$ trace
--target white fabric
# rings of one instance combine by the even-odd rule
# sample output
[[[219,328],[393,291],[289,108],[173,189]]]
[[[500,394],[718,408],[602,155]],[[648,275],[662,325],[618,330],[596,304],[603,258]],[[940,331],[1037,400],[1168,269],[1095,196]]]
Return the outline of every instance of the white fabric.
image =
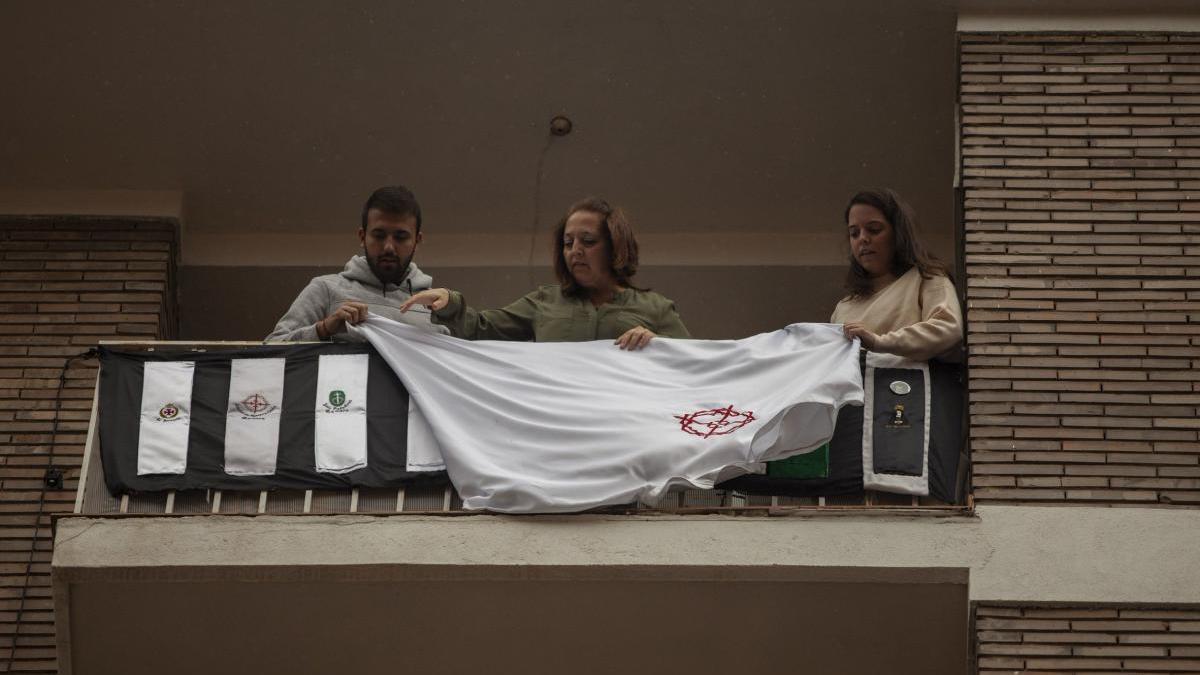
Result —
[[[160,474],[181,474],[185,472],[190,424],[192,390],[195,362],[146,362],[144,366],[139,428],[137,475]]]
[[[361,332],[393,367],[428,420],[442,451],[448,472],[467,508],[512,512],[563,512],[641,500],[651,504],[673,484],[709,488],[720,472],[811,450],[832,437],[838,407],[863,401],[857,342],[844,339],[839,325],[801,324],[734,342],[657,338],[644,350],[626,353],[609,341],[573,343],[474,342],[428,333],[373,315],[351,331]]]
[[[864,403],[865,409],[863,429],[863,488],[895,493],[925,496],[929,494],[929,448],[931,413],[931,383],[927,362],[913,361],[896,355],[868,352],[864,377]],[[924,383],[924,401],[918,402],[924,406],[922,472],[920,476],[878,473],[874,472],[874,418],[874,372],[875,368],[908,369],[921,371]]]
[[[275,474],[283,396],[286,359],[281,358],[232,359],[225,432],[224,467],[226,474],[242,476],[269,475]]]
[[[410,395],[409,402],[409,408],[406,453],[407,471],[411,472],[426,471],[445,471],[445,464],[441,450],[431,427],[415,400]]]
[[[347,354],[343,355],[320,355],[319,361],[315,407],[314,463],[316,471],[324,473],[345,473],[367,466],[367,387],[369,367],[369,354]]]

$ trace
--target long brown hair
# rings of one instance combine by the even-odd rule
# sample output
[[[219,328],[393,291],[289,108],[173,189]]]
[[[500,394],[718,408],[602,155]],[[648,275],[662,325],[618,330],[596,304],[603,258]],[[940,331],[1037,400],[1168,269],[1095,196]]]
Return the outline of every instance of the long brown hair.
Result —
[[[601,217],[603,235],[610,252],[610,269],[617,285],[643,290],[631,284],[630,280],[636,273],[638,266],[638,245],[631,225],[623,210],[609,205],[605,200],[595,197],[588,197],[572,205],[558,223],[554,231],[551,250],[554,270],[565,296],[583,296],[586,290],[577,284],[568,267],[563,255],[563,239],[568,218],[577,212],[584,211],[594,213]]]
[[[915,214],[909,205],[903,201],[895,191],[889,188],[860,191],[851,198],[846,207],[843,220],[848,224],[851,207],[859,204],[871,206],[879,210],[893,227],[893,241],[892,274],[899,277],[913,267],[917,267],[922,277],[928,279],[938,275],[950,277],[949,269],[935,256],[926,250],[918,235]],[[858,262],[851,251],[849,255],[849,267],[845,283],[845,289],[851,298],[869,297],[874,291],[872,282],[866,271]]]

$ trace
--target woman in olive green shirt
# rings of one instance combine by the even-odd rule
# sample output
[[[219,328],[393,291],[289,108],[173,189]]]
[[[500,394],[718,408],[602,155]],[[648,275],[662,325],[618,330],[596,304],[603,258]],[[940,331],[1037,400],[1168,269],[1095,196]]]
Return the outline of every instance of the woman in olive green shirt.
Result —
[[[589,198],[573,205],[559,223],[554,234],[554,269],[561,284],[542,286],[501,310],[477,310],[467,306],[461,293],[442,288],[431,289],[415,294],[399,308],[406,312],[413,304],[430,307],[434,323],[446,325],[453,335],[469,339],[531,340],[542,342],[611,339],[624,350],[642,349],[657,335],[676,338],[690,337],[672,302],[659,294],[633,286],[630,282],[638,266],[638,248],[632,228],[622,211],[597,198]]]

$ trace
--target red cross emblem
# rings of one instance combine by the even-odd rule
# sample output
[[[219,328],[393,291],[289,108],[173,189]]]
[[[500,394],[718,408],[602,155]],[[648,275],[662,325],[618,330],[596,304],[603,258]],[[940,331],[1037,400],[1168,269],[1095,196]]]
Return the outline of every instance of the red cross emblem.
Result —
[[[673,416],[680,421],[681,431],[706,438],[716,435],[723,435],[731,433],[751,422],[755,419],[752,411],[737,411],[731,404],[723,408],[697,411],[689,414]]]
[[[241,402],[244,408],[252,414],[258,413],[270,405],[267,399],[259,393],[256,393],[246,398]]]
[[[275,410],[277,406],[271,404],[269,400],[260,393],[255,393],[235,404],[236,409],[244,416],[250,418],[258,418],[267,414]]]

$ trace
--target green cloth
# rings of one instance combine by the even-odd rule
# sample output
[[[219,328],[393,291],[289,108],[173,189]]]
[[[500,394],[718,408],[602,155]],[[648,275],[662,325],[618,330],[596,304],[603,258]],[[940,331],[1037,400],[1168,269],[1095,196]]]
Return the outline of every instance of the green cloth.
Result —
[[[611,302],[596,307],[588,299],[564,296],[559,285],[545,285],[501,309],[479,310],[468,307],[459,291],[451,291],[448,305],[432,314],[433,323],[448,326],[452,335],[468,339],[488,339],[547,342],[567,342],[615,339],[634,327],[642,326],[663,337],[686,338],[691,337],[670,300],[657,293],[632,289],[617,290]]]
[[[767,475],[773,477],[804,478],[827,478],[829,474],[829,444],[827,443],[812,451],[767,463]]]

